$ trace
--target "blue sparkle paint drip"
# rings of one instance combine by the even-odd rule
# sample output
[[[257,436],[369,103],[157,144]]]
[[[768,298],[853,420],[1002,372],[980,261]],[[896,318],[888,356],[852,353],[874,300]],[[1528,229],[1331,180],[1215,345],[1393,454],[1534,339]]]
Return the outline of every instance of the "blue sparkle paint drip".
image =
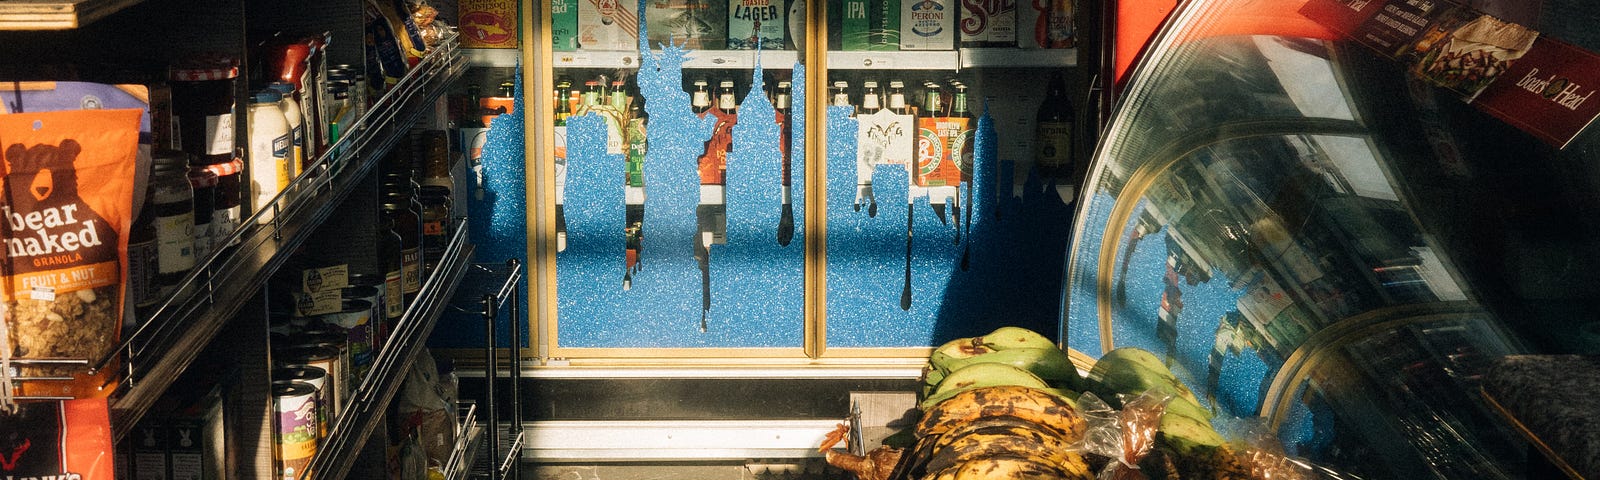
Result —
[[[792,245],[804,250],[806,228],[805,213],[808,209],[806,190],[807,153],[805,145],[807,136],[806,69],[802,63],[795,61],[791,74],[791,108],[789,117],[791,136],[790,146],[791,170],[791,200],[795,220],[794,225],[795,233]]]
[[[499,264],[510,258],[527,259],[527,216],[525,178],[527,168],[524,127],[525,123],[521,69],[516,68],[514,110],[492,120],[482,152],[483,183],[480,190],[467,189],[456,196],[456,201],[465,201],[468,205],[467,225],[469,240],[475,247],[475,258],[479,261]],[[468,348],[481,347],[485,337],[481,315],[447,310],[429,340],[429,345],[444,348]],[[460,288],[464,291],[493,291],[499,288],[499,280],[469,275]],[[501,315],[497,328],[508,331],[509,315]],[[519,339],[522,346],[528,345],[528,329],[523,327]],[[510,346],[510,339],[503,334],[498,337],[502,347]],[[520,319],[527,319],[527,302],[522,303]]]

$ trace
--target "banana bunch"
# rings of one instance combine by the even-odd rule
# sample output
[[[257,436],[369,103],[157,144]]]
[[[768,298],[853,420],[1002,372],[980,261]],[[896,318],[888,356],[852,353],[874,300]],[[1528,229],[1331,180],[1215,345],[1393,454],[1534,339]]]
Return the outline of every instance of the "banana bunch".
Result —
[[[1075,392],[1083,390],[1083,380],[1065,352],[1049,339],[1026,328],[1006,326],[980,337],[961,338],[945,343],[933,352],[923,372],[921,397],[923,401],[920,406],[925,409],[962,390],[984,386],[1005,385],[1024,385],[1036,388],[1059,388]],[[972,371],[961,372],[976,367]]]
[[[1148,392],[1170,396],[1158,429],[1158,440],[1169,446],[1179,455],[1199,454],[1220,446],[1225,442],[1209,422],[1215,414],[1202,406],[1192,391],[1155,355],[1145,350],[1129,347],[1123,347],[1108,352],[1096,362],[1085,381],[1087,389],[1114,406],[1120,406],[1118,395],[1136,396]]]

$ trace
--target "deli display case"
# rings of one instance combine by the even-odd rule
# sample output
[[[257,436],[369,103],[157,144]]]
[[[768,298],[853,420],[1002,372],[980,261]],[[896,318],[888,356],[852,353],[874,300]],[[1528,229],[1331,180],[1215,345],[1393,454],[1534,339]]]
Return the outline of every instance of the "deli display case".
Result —
[[[1119,347],[1136,346],[1160,355],[1219,416],[1244,419],[1238,430],[1273,433],[1291,454],[1345,475],[1363,478],[1549,478],[1549,451],[1497,405],[1484,376],[1504,356],[1529,353],[1594,353],[1594,318],[1585,306],[1596,294],[1595,261],[1600,229],[1585,213],[1596,207],[1595,134],[1583,129],[1595,115],[1579,99],[1588,94],[1600,40],[1580,19],[1594,16],[1577,2],[1251,1],[1185,1],[1150,45],[1122,89],[1078,198],[1064,299],[1066,345],[1093,358]],[[1494,37],[1474,36],[1492,26]]]

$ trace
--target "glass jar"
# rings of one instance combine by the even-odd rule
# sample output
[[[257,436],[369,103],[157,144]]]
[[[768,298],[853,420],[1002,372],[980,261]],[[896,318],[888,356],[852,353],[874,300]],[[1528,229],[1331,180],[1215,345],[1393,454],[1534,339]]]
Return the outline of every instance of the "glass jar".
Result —
[[[158,255],[158,236],[154,218],[153,194],[147,192],[138,216],[131,225],[127,249],[128,301],[134,305],[136,318],[141,322],[149,319],[160,299]]]
[[[163,151],[154,153],[153,170],[150,179],[151,200],[148,207],[153,209],[154,221],[157,235],[160,295],[164,296],[171,295],[195,265],[194,246],[194,192],[188,178],[189,156],[183,152],[173,151]]]
[[[197,165],[191,161],[191,170],[201,169],[216,177],[216,185],[212,196],[213,200],[210,221],[208,248],[206,255],[230,245],[227,240],[240,227],[242,215],[242,201],[245,190],[243,176],[243,160],[237,159],[228,162],[206,165]]]
[[[250,139],[249,161],[252,212],[270,211],[258,217],[260,222],[266,223],[272,220],[277,212],[271,211],[275,198],[292,182],[292,170],[289,166],[292,152],[290,127],[281,107],[282,95],[275,91],[264,90],[254,93],[249,109],[250,113],[249,135]]]
[[[403,291],[404,265],[403,259],[404,251],[404,243],[394,219],[385,212],[385,217],[381,219],[379,235],[380,254],[383,260],[384,270],[383,286],[384,294],[384,328],[385,336],[397,326],[408,306]]]
[[[215,209],[219,178],[217,174],[211,170],[204,167],[194,167],[191,163],[187,171],[187,179],[191,187],[193,194],[194,227],[192,240],[194,257],[198,263],[208,258],[212,248],[212,219]]]
[[[452,229],[451,218],[452,207],[449,189],[432,185],[421,187],[420,198],[424,264],[423,275],[431,275],[448,248]]]
[[[196,156],[204,164],[224,163],[232,160],[235,153],[234,123],[235,83],[239,73],[238,60],[225,56],[201,56],[182,61],[170,71],[172,98],[171,102],[176,133],[182,150]]]

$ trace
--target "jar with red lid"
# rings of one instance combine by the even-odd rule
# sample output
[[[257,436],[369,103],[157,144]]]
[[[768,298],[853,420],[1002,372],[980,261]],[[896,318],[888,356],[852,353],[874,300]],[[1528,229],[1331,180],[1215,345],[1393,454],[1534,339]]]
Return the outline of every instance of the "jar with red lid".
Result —
[[[197,157],[197,163],[209,165],[230,162],[235,158],[235,86],[239,73],[239,62],[235,58],[218,55],[204,55],[181,61],[170,70],[170,78],[175,135],[182,150]]]

